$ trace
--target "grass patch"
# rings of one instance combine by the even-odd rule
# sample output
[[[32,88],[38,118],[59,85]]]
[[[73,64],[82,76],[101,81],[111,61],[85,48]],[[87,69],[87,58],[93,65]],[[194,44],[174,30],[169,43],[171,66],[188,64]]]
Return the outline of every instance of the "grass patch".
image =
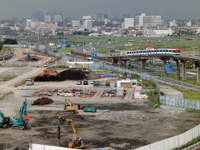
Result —
[[[10,92],[3,94],[4,95],[0,97],[0,100],[2,100],[7,96],[13,94],[13,92],[11,90]]]
[[[0,77],[0,80],[4,82],[8,81],[16,77],[12,76],[3,76],[5,77]]]
[[[149,97],[149,107],[150,109],[154,109],[160,107],[158,96],[157,92],[155,91],[157,90],[154,90],[150,91],[146,93]]]
[[[14,87],[16,87],[21,86],[26,84],[26,80],[24,80],[14,85]]]
[[[195,100],[200,101],[200,96],[199,92],[198,92],[191,90],[185,89],[180,87],[174,86],[176,87],[171,87],[181,92],[182,94],[183,92],[184,98],[184,99]]]
[[[68,48],[62,48],[58,50],[59,52],[70,53],[71,53],[72,48],[70,47]]]
[[[186,108],[186,111],[192,113],[200,113],[200,110],[196,110],[188,108]]]

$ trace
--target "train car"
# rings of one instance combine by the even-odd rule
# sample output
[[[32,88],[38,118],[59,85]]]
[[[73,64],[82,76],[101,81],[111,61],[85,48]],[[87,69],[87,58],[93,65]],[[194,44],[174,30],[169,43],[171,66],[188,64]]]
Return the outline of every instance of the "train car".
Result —
[[[134,55],[136,56],[141,55],[146,55],[144,56],[149,55],[180,55],[181,50],[179,49],[149,49],[147,50],[139,50],[131,51],[127,51],[127,55],[129,56]]]

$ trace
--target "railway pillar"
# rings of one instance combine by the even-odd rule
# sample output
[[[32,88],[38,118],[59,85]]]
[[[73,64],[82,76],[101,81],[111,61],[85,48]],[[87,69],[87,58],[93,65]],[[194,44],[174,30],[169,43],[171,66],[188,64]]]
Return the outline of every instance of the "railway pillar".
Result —
[[[141,61],[141,70],[144,70],[145,68],[145,61],[147,60],[143,59]]]
[[[163,59],[163,67],[164,65],[163,70],[163,75],[166,75],[167,73],[168,72],[164,70],[166,69],[164,68],[167,63],[167,59]]]
[[[186,80],[186,61],[182,61],[182,80]]]
[[[200,83],[200,63],[199,62],[195,62],[195,65],[197,69],[197,83]]]
[[[198,67],[197,68],[197,83],[200,83],[200,66]]]
[[[176,60],[176,77],[179,81],[180,79],[180,65],[179,60]]]

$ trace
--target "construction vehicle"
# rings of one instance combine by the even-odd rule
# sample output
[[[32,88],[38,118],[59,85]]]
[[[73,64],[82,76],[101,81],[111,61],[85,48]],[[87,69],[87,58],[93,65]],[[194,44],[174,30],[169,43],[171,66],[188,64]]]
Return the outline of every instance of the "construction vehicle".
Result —
[[[15,118],[10,120],[10,121],[13,126],[21,126],[24,128],[22,129],[26,129],[30,127],[28,125],[29,119],[29,118],[27,114],[27,110],[26,112],[27,108],[27,100],[26,98],[22,105],[19,112],[19,118]]]
[[[1,118],[0,123],[0,127],[4,127],[8,125],[10,125],[10,117],[5,117],[3,113],[0,111],[0,116]]]
[[[60,127],[61,121],[65,122],[64,121],[69,123],[71,126],[73,133],[73,137],[72,141],[69,142],[68,145],[69,148],[73,148],[80,149],[84,148],[84,144],[82,140],[80,139],[82,138],[78,138],[77,135],[76,130],[72,121],[72,119],[66,119],[62,116],[59,116],[58,121],[58,131],[57,129],[58,133],[58,141],[60,146],[60,133],[61,129]]]
[[[69,100],[66,96],[65,99],[65,104],[64,111],[65,109],[68,113],[70,111],[75,112],[76,111],[76,107],[72,105],[70,99]]]
[[[79,66],[83,69],[80,70],[84,73],[89,74],[91,72],[81,64],[77,63],[75,63],[76,68],[79,69],[78,65]]]
[[[96,112],[96,108],[95,108],[91,105],[86,105],[83,110],[85,112]]]
[[[27,78],[26,81],[26,86],[30,86],[34,84],[34,80],[31,78]]]
[[[58,70],[51,69],[47,71],[45,71],[39,75],[44,76],[49,76],[50,71],[51,72],[55,72],[58,77],[59,77],[59,75],[57,71]]]

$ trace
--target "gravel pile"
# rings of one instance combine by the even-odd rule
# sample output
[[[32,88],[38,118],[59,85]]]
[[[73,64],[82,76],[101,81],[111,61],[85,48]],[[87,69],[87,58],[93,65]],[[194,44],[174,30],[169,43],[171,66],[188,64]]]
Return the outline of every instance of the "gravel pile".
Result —
[[[140,113],[136,111],[113,111],[111,112],[107,112],[98,116],[89,118],[92,120],[105,120],[117,122],[126,121],[144,121],[152,119],[152,118]]]

